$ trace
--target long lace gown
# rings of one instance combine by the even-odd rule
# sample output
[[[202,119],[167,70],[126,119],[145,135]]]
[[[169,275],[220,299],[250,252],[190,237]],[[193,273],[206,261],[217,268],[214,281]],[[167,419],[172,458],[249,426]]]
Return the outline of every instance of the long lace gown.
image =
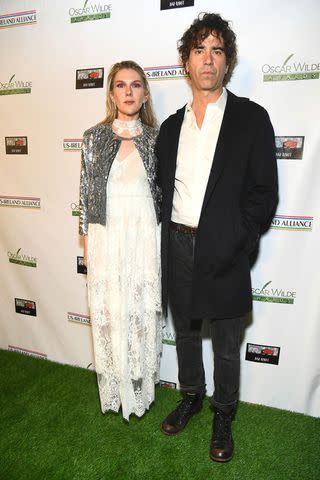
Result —
[[[145,170],[138,152],[135,148],[128,156],[121,161],[116,157],[110,171],[107,187],[107,218],[106,227],[99,224],[90,224],[88,235],[88,291],[93,337],[96,370],[102,411],[118,411],[121,405],[123,417],[128,420],[131,413],[142,416],[154,399],[154,384],[159,381],[159,364],[161,348],[161,326],[160,261],[159,254],[160,228],[157,224],[154,207]]]

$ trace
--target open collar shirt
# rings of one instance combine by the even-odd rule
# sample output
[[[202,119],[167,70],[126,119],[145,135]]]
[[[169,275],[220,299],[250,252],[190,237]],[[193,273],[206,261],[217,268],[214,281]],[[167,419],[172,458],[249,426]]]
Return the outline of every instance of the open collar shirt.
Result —
[[[205,116],[200,130],[197,124],[191,101],[187,103],[180,133],[177,157],[172,215],[171,220],[176,223],[197,227],[199,222],[203,201],[212,165],[227,100],[227,91],[223,87],[223,91],[216,103],[209,103],[206,108]]]

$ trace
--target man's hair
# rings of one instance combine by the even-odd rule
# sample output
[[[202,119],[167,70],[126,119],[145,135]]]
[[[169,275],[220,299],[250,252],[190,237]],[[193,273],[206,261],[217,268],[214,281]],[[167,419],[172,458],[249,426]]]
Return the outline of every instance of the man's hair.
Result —
[[[219,14],[209,13],[200,13],[198,17],[193,22],[189,28],[185,32],[178,42],[178,51],[184,67],[185,69],[190,53],[190,51],[198,45],[211,34],[217,35],[219,37],[224,40],[224,47],[228,69],[223,81],[224,86],[229,82],[237,62],[237,55],[236,36],[229,24],[230,22],[223,19]]]

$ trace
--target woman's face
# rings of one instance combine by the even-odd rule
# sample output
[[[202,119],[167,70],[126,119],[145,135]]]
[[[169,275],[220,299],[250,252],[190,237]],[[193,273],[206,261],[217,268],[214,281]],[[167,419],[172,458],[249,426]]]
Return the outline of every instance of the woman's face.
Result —
[[[145,91],[141,77],[134,69],[122,69],[115,75],[113,89],[110,93],[110,96],[116,105],[118,114],[117,115],[117,119],[127,121],[137,119],[142,105],[146,101],[148,97]]]

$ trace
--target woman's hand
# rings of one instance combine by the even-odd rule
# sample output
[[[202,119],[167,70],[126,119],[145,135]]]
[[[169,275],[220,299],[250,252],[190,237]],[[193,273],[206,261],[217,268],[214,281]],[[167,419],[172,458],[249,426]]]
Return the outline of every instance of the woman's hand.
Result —
[[[85,266],[87,267],[87,236],[84,236],[84,261],[83,261]]]

